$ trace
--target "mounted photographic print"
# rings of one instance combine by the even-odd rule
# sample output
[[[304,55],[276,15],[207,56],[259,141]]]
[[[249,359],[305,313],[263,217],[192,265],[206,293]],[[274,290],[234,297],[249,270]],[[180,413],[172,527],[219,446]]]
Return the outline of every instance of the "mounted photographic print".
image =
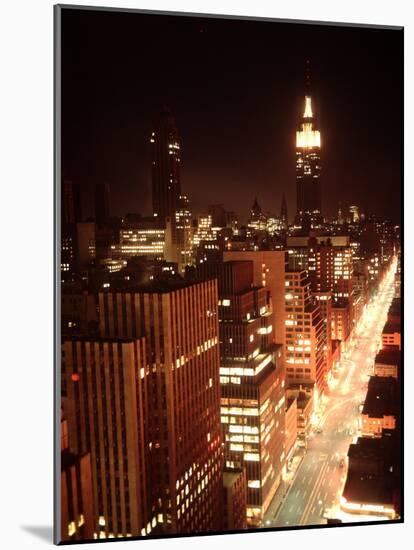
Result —
[[[403,80],[403,28],[142,11],[59,5],[55,9],[55,220],[56,224],[55,543],[218,534],[403,521],[401,271]]]

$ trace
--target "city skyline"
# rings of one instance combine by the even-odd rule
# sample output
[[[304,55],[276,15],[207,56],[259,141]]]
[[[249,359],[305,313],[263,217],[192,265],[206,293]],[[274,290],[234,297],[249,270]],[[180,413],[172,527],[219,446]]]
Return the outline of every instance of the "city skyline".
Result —
[[[65,17],[63,30],[67,29],[67,39],[64,43],[62,85],[66,91],[62,101],[63,143],[63,178],[81,183],[86,215],[93,215],[93,188],[98,183],[110,183],[112,191],[112,211],[114,215],[123,215],[130,211],[151,214],[151,176],[149,139],[159,112],[167,105],[175,116],[182,144],[181,186],[196,213],[201,213],[219,190],[226,208],[235,210],[244,223],[254,196],[273,213],[279,213],[282,197],[285,193],[290,214],[296,210],[294,147],[297,122],[303,111],[305,63],[310,59],[312,96],[323,138],[322,208],[331,218],[341,205],[343,209],[355,202],[352,189],[358,189],[361,209],[400,221],[400,203],[402,108],[401,38],[388,30],[279,23],[276,34],[266,22],[144,15],[136,22],[133,14],[106,14],[102,12],[74,12]],[[179,62],[166,65],[168,43],[174,43]],[[103,40],[109,27],[117,42],[110,45]],[[232,44],[227,46],[225,40],[227,29],[232,33]],[[150,44],[151,63],[145,49]],[[393,186],[392,196],[387,195],[388,186]],[[192,49],[186,48],[186,40],[191,40]],[[279,52],[274,62],[272,52]],[[375,208],[370,202],[375,195]]]
[[[394,30],[83,10],[62,9],[62,146],[60,254],[61,343],[59,541],[151,537],[403,520],[401,447],[401,394],[403,382],[401,316],[400,138],[402,105],[399,95],[402,34]],[[268,64],[273,45],[294,44],[279,55],[277,78]],[[136,51],[142,51],[135,72],[131,66]],[[373,76],[383,80],[375,96]],[[112,30],[112,42],[99,42]],[[299,71],[297,59],[307,50]]]

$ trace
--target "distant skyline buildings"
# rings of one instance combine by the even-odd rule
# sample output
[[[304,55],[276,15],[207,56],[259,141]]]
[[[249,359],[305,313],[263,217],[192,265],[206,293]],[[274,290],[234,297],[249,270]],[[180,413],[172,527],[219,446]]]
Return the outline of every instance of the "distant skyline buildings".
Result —
[[[177,242],[176,225],[176,212],[179,206],[179,200],[181,196],[180,164],[181,160],[180,146],[178,132],[174,116],[168,108],[164,108],[160,114],[154,130],[151,134],[150,140],[152,153],[151,167],[152,179],[152,201],[153,215],[159,218],[163,222],[169,221],[172,225],[172,236],[173,242]]]
[[[82,97],[71,87],[70,71],[96,72],[96,61],[106,76],[103,84],[95,74],[94,85],[117,83],[101,108],[99,135],[94,135],[96,122],[92,114],[89,150],[79,124],[63,135],[62,221],[60,238],[62,412],[72,458],[62,482],[65,489],[72,471],[80,471],[80,459],[88,454],[93,497],[89,503],[65,497],[64,532],[73,540],[92,528],[95,539],[216,532],[224,529],[325,524],[330,514],[342,513],[346,451],[354,434],[360,436],[360,408],[378,349],[402,350],[399,322],[400,305],[387,309],[399,287],[400,224],[394,200],[400,160],[392,160],[394,143],[382,149],[369,111],[379,98],[364,95],[371,85],[370,55],[381,56],[381,42],[349,27],[347,49],[328,25],[314,35],[312,26],[277,24],[281,34],[276,37],[258,22],[222,21],[205,18],[129,16],[95,16],[86,9],[80,27],[91,25],[92,37],[78,29],[80,68],[64,60],[63,126],[71,129]],[[291,46],[278,62],[276,76],[264,61],[282,35]],[[317,86],[310,88],[310,63],[306,62],[305,91],[296,77],[305,54],[315,61]],[[391,122],[385,111],[378,131],[395,140],[399,119],[395,105]],[[351,74],[362,83],[358,91],[351,79],[345,95],[339,81]],[[73,33],[73,8],[69,8],[62,35]],[[116,40],[112,51],[100,35],[104,28]],[[399,365],[391,364],[399,390]],[[376,147],[362,139],[367,128]],[[387,179],[384,158],[393,166]],[[322,496],[321,485],[328,477],[330,482]],[[71,163],[78,154],[81,170]],[[399,46],[385,41],[389,52]],[[387,363],[376,376],[391,370]],[[335,55],[327,55],[327,39]],[[353,71],[346,63],[353,54]],[[381,201],[382,188],[389,200]]]

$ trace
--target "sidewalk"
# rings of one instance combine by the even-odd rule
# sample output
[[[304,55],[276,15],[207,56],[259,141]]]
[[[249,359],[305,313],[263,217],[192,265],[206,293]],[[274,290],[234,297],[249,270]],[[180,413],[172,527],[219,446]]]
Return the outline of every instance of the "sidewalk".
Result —
[[[263,526],[265,527],[270,525],[275,519],[295,480],[298,469],[306,453],[306,451],[302,448],[298,448],[295,452],[291,460],[291,465],[283,480],[281,482],[264,517]]]

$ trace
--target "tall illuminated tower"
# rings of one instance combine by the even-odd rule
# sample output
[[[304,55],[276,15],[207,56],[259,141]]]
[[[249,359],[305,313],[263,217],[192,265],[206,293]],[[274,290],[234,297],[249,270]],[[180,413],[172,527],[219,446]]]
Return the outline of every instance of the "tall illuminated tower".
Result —
[[[170,221],[172,226],[172,238],[174,244],[177,241],[176,232],[176,212],[181,191],[180,174],[180,164],[181,160],[180,147],[178,133],[174,117],[168,109],[164,109],[160,115],[156,129],[152,132],[150,140],[152,148],[152,192],[153,210],[154,216],[157,216],[164,221]]]
[[[316,122],[313,111],[310,90],[309,61],[307,62],[305,98],[303,115],[296,133],[296,172],[297,194],[297,222],[303,226],[306,218],[311,227],[316,227],[322,222],[321,209],[321,192],[320,183],[321,161],[320,157],[321,147],[321,135]]]

